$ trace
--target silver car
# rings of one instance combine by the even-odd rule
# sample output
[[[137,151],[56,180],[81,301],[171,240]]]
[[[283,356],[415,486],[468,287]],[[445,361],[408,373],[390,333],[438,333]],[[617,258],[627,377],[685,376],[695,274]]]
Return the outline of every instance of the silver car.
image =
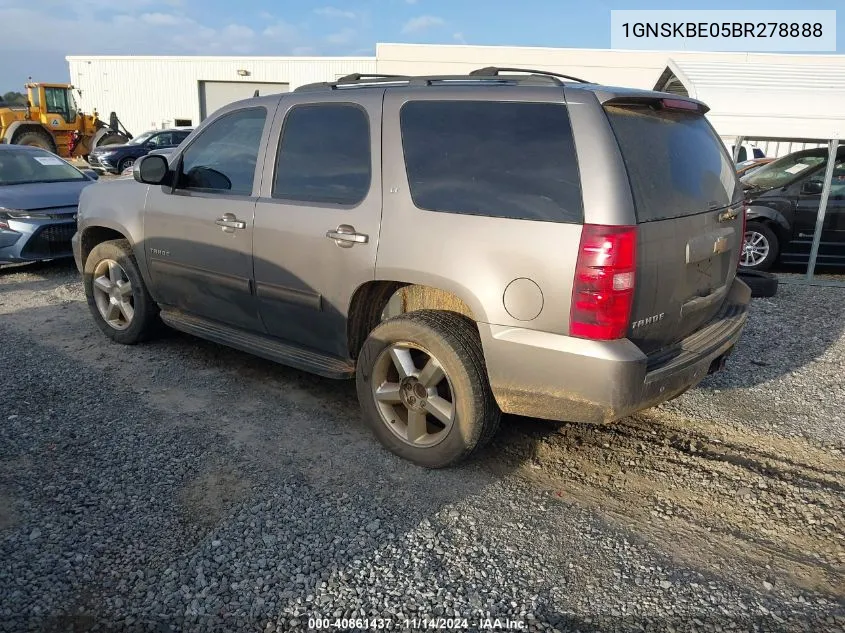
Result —
[[[159,323],[330,378],[355,379],[365,419],[385,447],[422,466],[443,467],[460,462],[492,438],[503,413],[586,422],[609,422],[677,396],[723,366],[745,324],[750,291],[736,276],[744,223],[743,197],[730,156],[707,120],[703,102],[662,93],[605,87],[553,73],[487,68],[465,76],[407,77],[354,76],[231,104],[207,119],[170,157],[149,155],[136,162],[133,179],[106,183],[83,192],[74,249],[95,323],[113,340],[132,345],[154,334]]]

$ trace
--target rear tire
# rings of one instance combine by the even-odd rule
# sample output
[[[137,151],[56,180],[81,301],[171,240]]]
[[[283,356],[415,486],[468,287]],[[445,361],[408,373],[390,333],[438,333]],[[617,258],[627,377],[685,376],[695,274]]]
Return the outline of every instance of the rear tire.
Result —
[[[740,256],[740,269],[764,271],[770,269],[777,259],[779,254],[779,241],[775,232],[766,224],[759,222],[748,222],[743,243],[743,251]]]
[[[740,269],[737,274],[739,278],[751,289],[751,296],[756,298],[769,297],[775,296],[777,292],[779,283],[777,277],[773,274],[762,271]]]
[[[86,259],[83,278],[85,292],[89,308],[98,326],[106,336],[118,343],[130,345],[149,339],[160,328],[159,307],[150,296],[142,277],[128,240],[111,240],[96,245]]]
[[[56,154],[57,149],[51,136],[44,130],[40,128],[34,128],[30,127],[16,134],[12,140],[12,144],[38,147]]]
[[[430,310],[420,310],[391,318],[376,326],[365,341],[358,359],[356,382],[358,396],[366,422],[383,446],[400,457],[427,468],[444,468],[461,462],[492,439],[499,426],[501,415],[490,388],[477,327],[470,319],[456,313]]]

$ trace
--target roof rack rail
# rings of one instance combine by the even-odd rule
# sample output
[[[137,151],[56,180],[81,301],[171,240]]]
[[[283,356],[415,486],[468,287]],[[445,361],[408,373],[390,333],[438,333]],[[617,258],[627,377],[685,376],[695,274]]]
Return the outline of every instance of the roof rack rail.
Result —
[[[581,83],[590,83],[592,82],[572,76],[554,72],[541,70],[510,67],[499,67],[491,66],[474,70],[469,73],[470,76],[479,77],[497,77],[503,72],[518,72],[551,77],[567,79]]]
[[[359,73],[353,73],[339,78],[336,82],[337,84],[344,83],[358,82],[364,79],[408,79],[408,76],[403,75],[385,74],[381,74],[377,73],[373,74]]]
[[[498,75],[499,71],[516,70],[490,67],[460,75],[399,75],[354,73],[340,78],[332,82],[319,82],[307,84],[297,87],[294,92],[333,90],[370,87],[391,84],[403,84],[411,86],[457,85],[461,84],[492,85],[504,85],[524,83],[551,83],[558,86],[564,85],[558,77],[568,78],[567,76],[541,71],[531,71],[517,70],[529,73],[523,76],[511,75]],[[572,78],[583,83],[590,83],[585,81]]]

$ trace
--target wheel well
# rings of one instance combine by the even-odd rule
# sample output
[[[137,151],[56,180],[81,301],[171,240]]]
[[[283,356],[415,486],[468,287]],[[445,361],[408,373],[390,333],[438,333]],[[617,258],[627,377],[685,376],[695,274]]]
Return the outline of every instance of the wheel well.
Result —
[[[125,236],[116,230],[104,227],[95,226],[85,230],[81,238],[81,253],[83,265],[88,256],[95,246],[105,241],[121,239],[127,239]]]
[[[379,324],[387,308],[388,316],[425,309],[433,309],[454,312],[466,316],[476,322],[475,317],[468,305],[453,293],[432,287],[396,281],[371,281],[358,288],[351,301],[347,326],[347,336],[350,358],[356,359],[361,348],[369,333]]]
[[[788,239],[788,232],[780,223],[773,219],[765,216],[759,216],[747,221],[747,224],[755,223],[764,225],[772,231],[777,237],[779,241],[783,242]]]

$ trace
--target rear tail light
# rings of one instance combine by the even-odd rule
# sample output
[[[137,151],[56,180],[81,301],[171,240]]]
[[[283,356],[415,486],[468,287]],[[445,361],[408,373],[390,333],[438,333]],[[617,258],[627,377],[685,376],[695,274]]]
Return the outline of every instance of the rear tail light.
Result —
[[[636,261],[636,226],[610,226],[585,224],[583,228],[576,267],[571,306],[570,332],[572,336],[597,340],[608,340],[622,338],[628,330],[634,293]]]

